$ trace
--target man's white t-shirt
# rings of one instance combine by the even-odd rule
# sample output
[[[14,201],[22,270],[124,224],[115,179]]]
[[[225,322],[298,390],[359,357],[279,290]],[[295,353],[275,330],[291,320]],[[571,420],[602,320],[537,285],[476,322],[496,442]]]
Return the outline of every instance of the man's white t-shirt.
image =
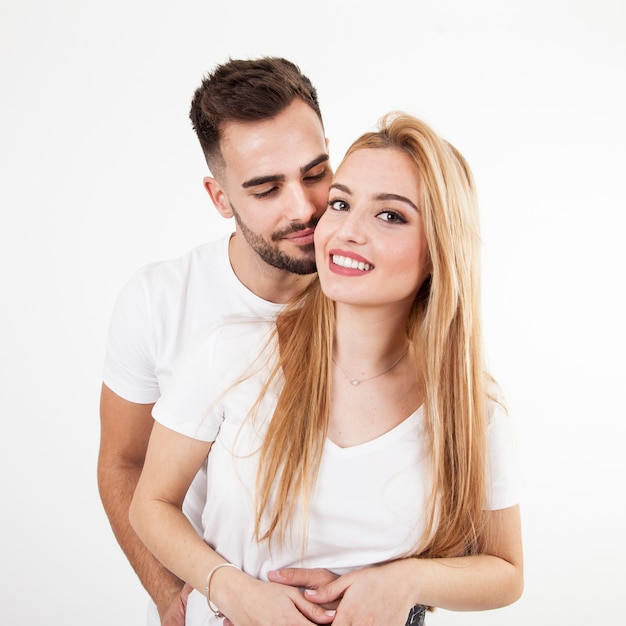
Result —
[[[119,396],[131,402],[150,404],[158,399],[170,380],[174,366],[181,352],[197,334],[211,325],[224,320],[233,315],[249,314],[262,317],[275,317],[283,306],[259,298],[241,283],[233,272],[228,255],[228,246],[231,234],[220,239],[198,246],[179,258],[150,264],[140,269],[119,293],[113,312],[109,328],[103,378],[104,383]]]
[[[274,318],[283,306],[265,301],[254,294],[238,280],[231,267],[228,254],[229,236],[196,247],[180,258],[154,263],[141,268],[120,292],[113,311],[108,334],[103,376],[103,383],[122,398],[135,403],[150,404],[156,401],[167,387],[180,354],[194,338],[208,327],[236,315],[249,315]],[[197,529],[201,527],[201,514],[206,496],[206,479],[202,471],[192,486],[185,502],[185,512]],[[158,625],[159,621],[155,606],[151,604],[148,624]]]
[[[258,355],[274,328],[273,321],[221,324],[190,348],[164,394],[154,407],[153,414],[158,422],[189,437],[214,442],[208,457],[206,505],[202,518],[204,540],[222,556],[254,577],[266,580],[268,570],[280,567],[322,567],[339,574],[385,561],[405,557],[415,548],[423,530],[425,504],[430,485],[426,456],[423,411],[419,409],[390,431],[364,444],[343,449],[327,439],[315,488],[307,515],[307,544],[302,550],[302,519],[297,505],[290,540],[281,546],[272,545],[271,553],[266,543],[259,544],[254,538],[255,502],[254,491],[259,449],[268,422],[271,418],[281,380],[277,380],[253,417],[250,412],[272,368],[272,357]],[[503,509],[516,504],[519,496],[518,479],[510,417],[497,403],[491,403],[489,409],[489,490],[485,510]],[[217,625],[220,621],[213,617],[202,594],[195,591],[189,597],[186,626]]]

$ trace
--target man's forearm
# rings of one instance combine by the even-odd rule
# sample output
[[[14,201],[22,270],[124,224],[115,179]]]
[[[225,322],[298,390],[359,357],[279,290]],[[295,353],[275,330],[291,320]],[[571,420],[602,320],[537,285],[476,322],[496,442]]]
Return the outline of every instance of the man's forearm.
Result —
[[[101,499],[116,539],[144,587],[155,602],[160,613],[165,610],[175,596],[179,594],[183,586],[183,582],[165,568],[161,564],[144,545],[131,527],[128,516],[130,504],[141,472],[137,467],[112,467],[108,468],[98,467],[98,482]]]

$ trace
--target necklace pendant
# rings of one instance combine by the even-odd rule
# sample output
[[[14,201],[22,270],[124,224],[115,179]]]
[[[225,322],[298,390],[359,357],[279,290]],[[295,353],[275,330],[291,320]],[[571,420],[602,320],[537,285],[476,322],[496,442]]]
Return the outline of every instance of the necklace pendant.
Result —
[[[360,384],[358,380],[354,379],[350,381],[353,386],[358,386]]]

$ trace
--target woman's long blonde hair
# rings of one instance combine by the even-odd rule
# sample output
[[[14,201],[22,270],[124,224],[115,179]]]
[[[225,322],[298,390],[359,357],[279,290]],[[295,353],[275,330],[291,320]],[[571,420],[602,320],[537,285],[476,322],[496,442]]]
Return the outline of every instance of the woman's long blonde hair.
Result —
[[[414,552],[425,556],[450,556],[473,553],[480,550],[481,519],[485,498],[486,448],[486,407],[488,378],[483,365],[480,299],[480,247],[477,203],[472,175],[460,152],[436,135],[423,121],[402,113],[389,113],[380,122],[378,131],[364,134],[347,150],[346,157],[360,149],[399,149],[411,157],[421,180],[419,204],[429,249],[431,271],[416,296],[406,327],[417,356],[417,376],[425,394],[424,406],[433,479],[425,531]],[[284,384],[261,451],[257,483],[258,503],[256,527],[258,539],[284,539],[298,501],[304,512],[315,483],[327,433],[330,399],[331,361],[334,330],[334,304],[322,293],[317,280],[278,317],[276,333],[279,355],[274,377],[282,370]]]

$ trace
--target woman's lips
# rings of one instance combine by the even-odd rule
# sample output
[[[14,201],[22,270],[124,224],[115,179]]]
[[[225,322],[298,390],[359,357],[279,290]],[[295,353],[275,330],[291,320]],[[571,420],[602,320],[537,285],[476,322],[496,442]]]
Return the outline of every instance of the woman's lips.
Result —
[[[367,259],[355,253],[338,249],[330,250],[329,257],[329,266],[332,272],[347,275],[362,275],[374,269],[374,265],[370,263]]]

